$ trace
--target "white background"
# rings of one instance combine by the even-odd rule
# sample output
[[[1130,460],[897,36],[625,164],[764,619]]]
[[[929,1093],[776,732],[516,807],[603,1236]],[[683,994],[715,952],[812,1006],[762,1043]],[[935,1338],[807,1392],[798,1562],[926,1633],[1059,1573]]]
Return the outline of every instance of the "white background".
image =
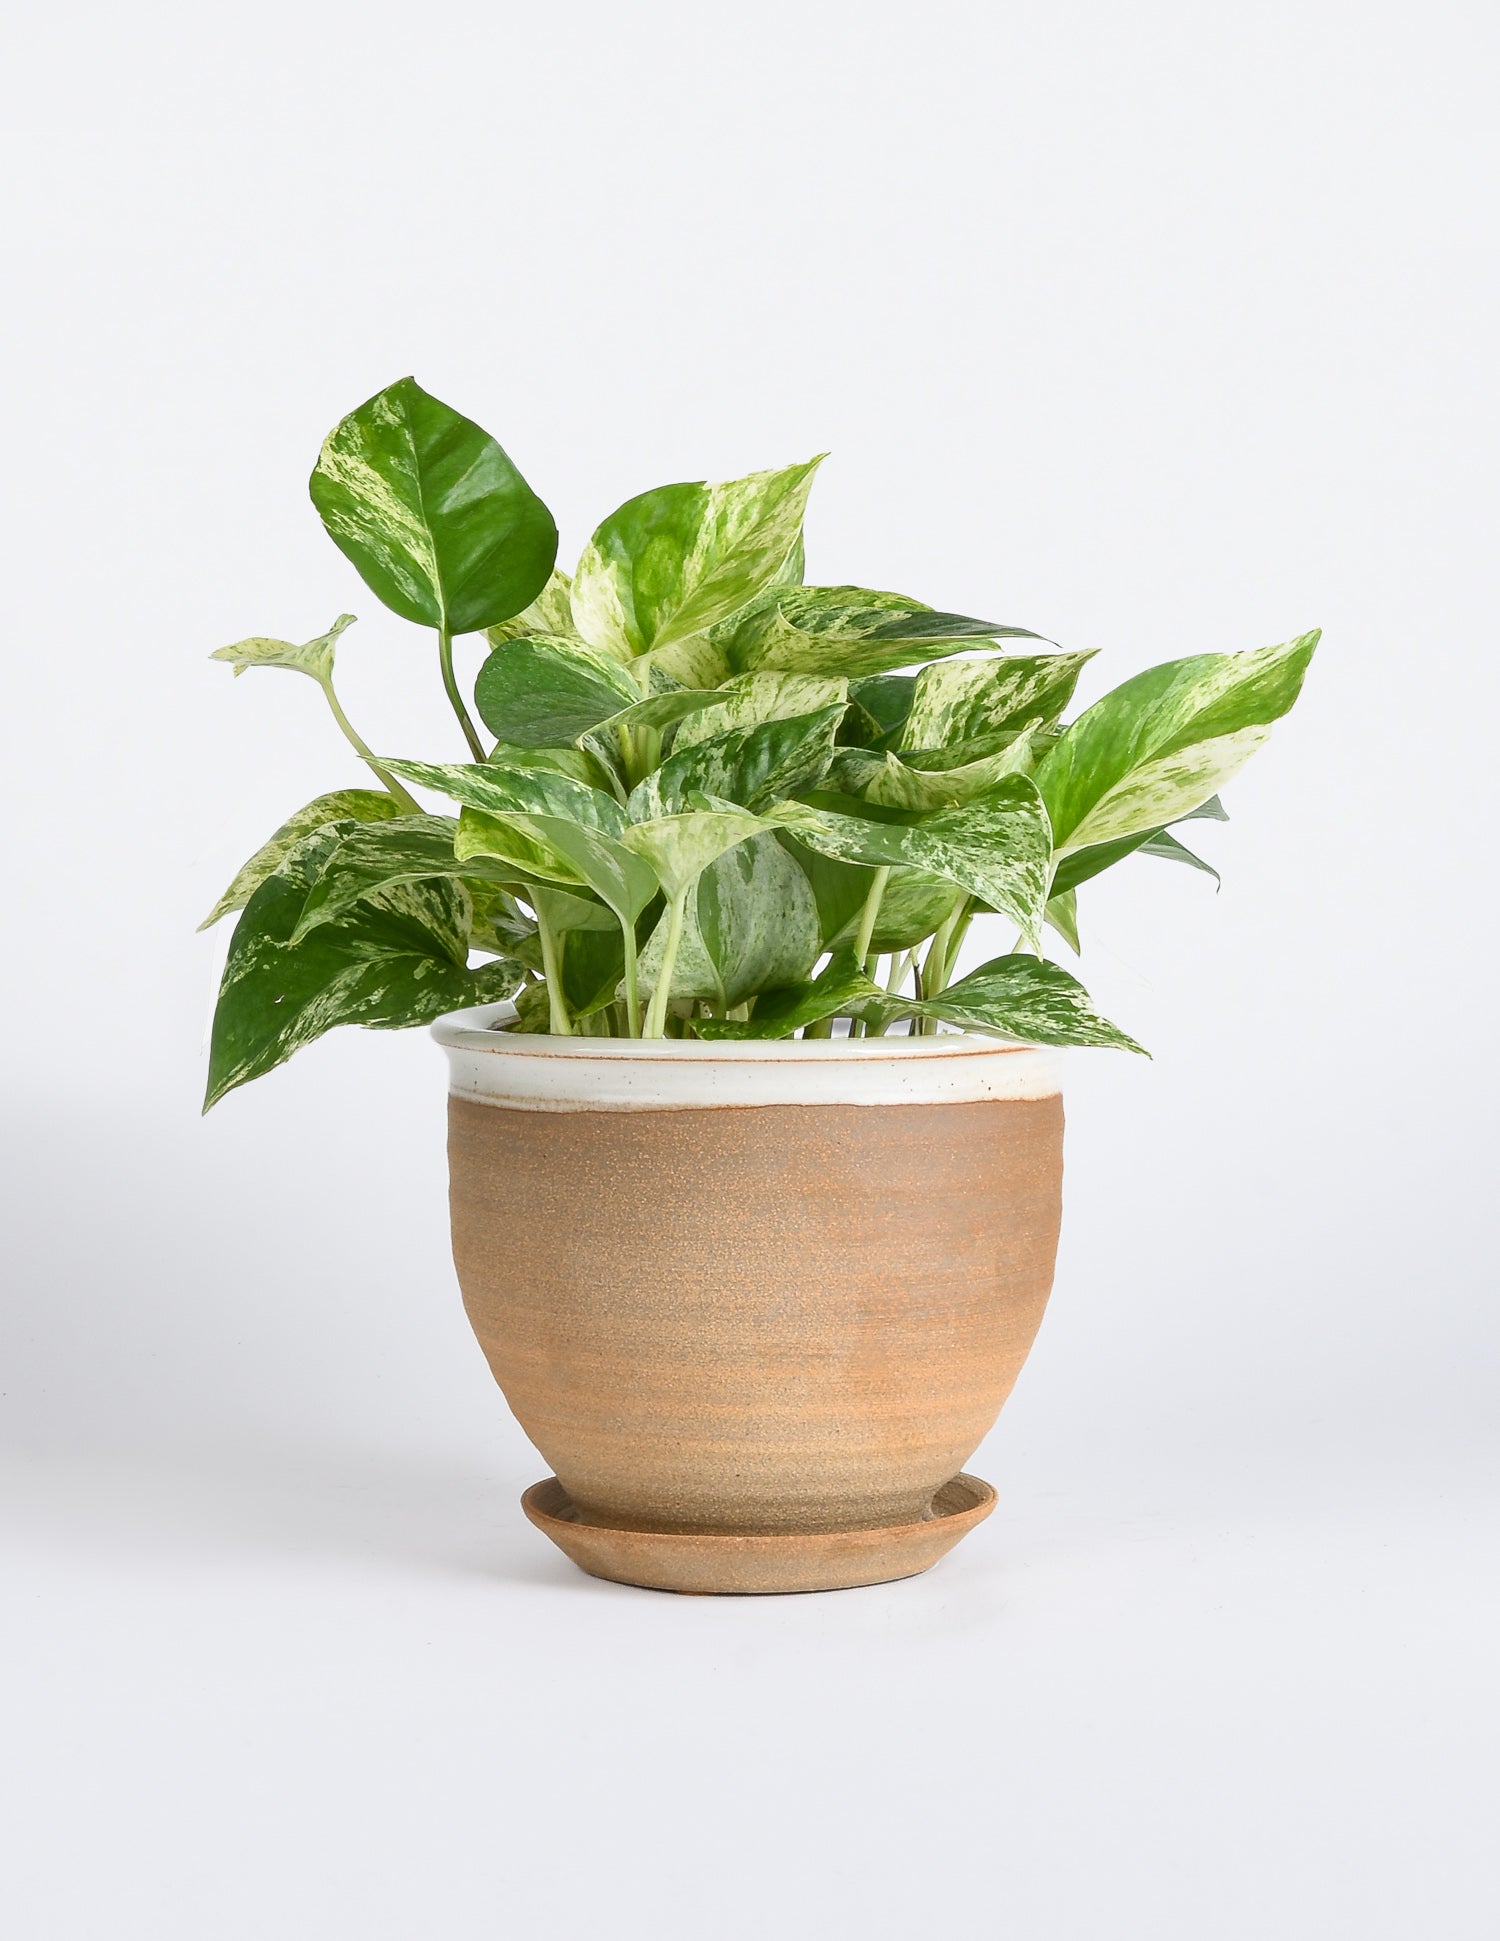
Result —
[[[1490,1940],[1500,1928],[1494,1836],[1497,1624],[1493,1052],[1496,408],[1495,15],[1477,4],[428,6],[20,7],[6,64],[4,902],[3,1773],[0,1927],[14,1941],[253,1941],[974,1936],[1036,1941]],[[442,1058],[424,1035],[337,1034],[200,1121],[201,1041],[217,947],[192,928],[244,854],[313,792],[360,780],[310,684],[211,667],[208,651],[252,631],[306,638],[355,610],[339,663],[349,712],[382,750],[457,759],[428,640],[382,611],[321,533],[303,485],[321,437],[345,410],[406,371],[496,432],[559,515],[569,561],[599,515],[644,486],[777,464],[829,447],[809,523],[811,577],[887,586],[1103,650],[1086,695],[1155,660],[1327,630],[1304,700],[1204,834],[1226,886],[1143,861],[1084,895],[1085,973],[1100,1004],[1156,1052],[1071,1058],[1068,1213],[1052,1314],[1003,1423],[971,1465],[1001,1489],[998,1514],[929,1578],[822,1599],[675,1600],[585,1580],[520,1519],[515,1497],[541,1473],[466,1333],[445,1245]]]

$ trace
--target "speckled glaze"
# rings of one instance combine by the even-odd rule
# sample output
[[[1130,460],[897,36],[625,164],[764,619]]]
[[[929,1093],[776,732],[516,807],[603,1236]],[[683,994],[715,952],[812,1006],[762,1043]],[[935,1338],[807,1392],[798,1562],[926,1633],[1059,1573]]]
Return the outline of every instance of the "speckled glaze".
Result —
[[[724,1046],[530,1038],[490,1029],[499,1008],[444,1019],[433,1030],[451,1056],[450,1167],[455,1259],[470,1321],[512,1409],[555,1473],[550,1519],[527,1512],[593,1574],[681,1590],[811,1589],[882,1580],[924,1568],[988,1510],[948,1494],[1006,1398],[1038,1329],[1051,1283],[1060,1212],[1062,1114],[1057,1055],[969,1036]]]

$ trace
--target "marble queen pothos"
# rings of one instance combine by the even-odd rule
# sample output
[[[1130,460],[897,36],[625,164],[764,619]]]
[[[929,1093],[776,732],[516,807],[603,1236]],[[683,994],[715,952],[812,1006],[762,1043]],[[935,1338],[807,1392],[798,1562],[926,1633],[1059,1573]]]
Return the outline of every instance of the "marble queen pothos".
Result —
[[[334,686],[335,654],[350,614],[304,645],[256,636],[217,651],[234,668],[287,667],[313,679],[375,786],[340,787],[292,813],[238,873],[206,921],[238,913],[214,1020],[207,1105],[336,1025],[404,1028],[474,1004],[514,998],[516,1032],[719,1039],[935,1032],[944,1023],[1028,1044],[1140,1047],[1096,1012],[1080,982],[1045,955],[1049,930],[1076,954],[1078,889],[1102,871],[1140,854],[1214,873],[1173,831],[1194,818],[1223,818],[1218,793],[1296,700],[1318,634],[1248,652],[1191,655],[1139,673],[1064,722],[1089,651],[1063,652],[1030,630],[938,610],[894,592],[806,583],[801,526],[818,459],[719,484],[669,484],[627,501],[596,529],[571,577],[557,568],[555,522],[493,437],[405,378],[356,409],[328,437],[310,481],[327,532],[385,606],[435,635],[437,667],[469,755],[462,763],[377,755],[346,717]],[[958,952],[975,917],[1000,919],[1003,953],[955,979]],[[454,674],[453,637],[483,631],[489,645],[469,706]]]

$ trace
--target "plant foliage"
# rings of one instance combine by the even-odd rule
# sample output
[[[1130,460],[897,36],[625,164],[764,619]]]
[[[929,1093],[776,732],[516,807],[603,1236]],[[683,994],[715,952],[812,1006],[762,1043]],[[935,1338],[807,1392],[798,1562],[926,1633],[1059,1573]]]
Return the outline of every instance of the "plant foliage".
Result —
[[[1078,888],[1136,854],[1172,860],[1218,877],[1173,831],[1186,820],[1223,817],[1217,794],[1296,701],[1318,634],[1250,652],[1197,655],[1140,672],[1064,723],[1089,652],[1064,652],[1031,630],[939,610],[888,590],[804,584],[802,520],[819,459],[722,483],[668,485],[632,498],[598,526],[571,577],[557,568],[553,518],[493,437],[405,378],[356,409],[328,436],[310,486],[327,531],[386,607],[435,634],[439,672],[470,756],[457,764],[375,754],[349,723],[334,688],[335,656],[350,615],[304,645],[257,636],[218,651],[236,670],[270,665],[310,675],[378,787],[340,787],[291,814],[235,876],[206,921],[239,911],[214,1022],[207,1104],[340,1023],[399,1028],[469,1004],[514,998],[517,1029],[558,1034],[756,1039],[964,1029],[1042,1045],[1140,1046],[1096,1012],[1078,980],[1043,954],[1048,929],[1078,952]],[[959,951],[976,916],[1006,925],[1010,949],[960,977]],[[454,636],[484,634],[471,714],[453,669]]]

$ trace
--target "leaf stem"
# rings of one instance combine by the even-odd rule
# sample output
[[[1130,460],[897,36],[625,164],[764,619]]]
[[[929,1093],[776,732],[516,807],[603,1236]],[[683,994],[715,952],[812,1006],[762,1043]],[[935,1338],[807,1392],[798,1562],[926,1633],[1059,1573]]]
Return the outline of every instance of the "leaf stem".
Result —
[[[423,814],[419,804],[397,779],[381,766],[368,746],[353,728],[336,695],[331,678],[320,678],[319,683],[339,728],[360,757],[370,768],[390,794],[412,814]]]
[[[485,758],[484,746],[467,711],[458,687],[454,671],[452,653],[452,636],[446,628],[439,628],[438,633],[439,657],[444,687],[475,760],[481,763]]]
[[[688,890],[684,889],[668,904],[667,923],[661,962],[646,1017],[643,1035],[647,1038],[660,1038],[665,1035],[665,1023],[675,965],[685,925],[685,909]]]
[[[641,1032],[641,1025],[638,994],[638,955],[634,924],[621,918],[621,923],[624,957],[624,1007],[627,1036],[638,1039]]]
[[[539,905],[535,909],[549,1008],[549,1028],[551,1035],[574,1036],[573,1024],[568,1012],[562,990],[561,959],[557,936]]]
[[[854,946],[854,955],[857,963],[868,972],[868,958],[882,900],[891,872],[889,865],[876,868],[861,915]]]

